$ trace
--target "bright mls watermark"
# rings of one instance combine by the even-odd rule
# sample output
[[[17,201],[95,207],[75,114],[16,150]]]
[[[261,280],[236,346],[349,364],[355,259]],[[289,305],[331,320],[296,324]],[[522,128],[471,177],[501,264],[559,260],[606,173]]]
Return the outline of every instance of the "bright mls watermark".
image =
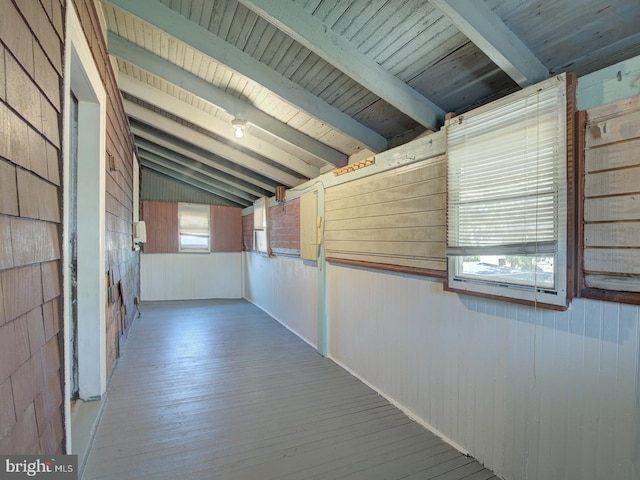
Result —
[[[53,480],[78,480],[78,459],[77,455],[0,455],[0,480],[34,479]]]

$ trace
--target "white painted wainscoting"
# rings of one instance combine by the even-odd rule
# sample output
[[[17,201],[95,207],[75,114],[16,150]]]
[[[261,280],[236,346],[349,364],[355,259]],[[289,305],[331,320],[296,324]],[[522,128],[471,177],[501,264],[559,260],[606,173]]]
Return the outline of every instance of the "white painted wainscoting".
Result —
[[[229,298],[242,298],[242,252],[218,252],[216,253],[185,253],[141,254],[141,301]]]
[[[326,284],[329,356],[437,433],[462,450],[468,452],[504,478],[511,480],[534,479],[599,479],[637,480],[640,419],[640,307],[600,301],[574,300],[567,312],[557,312],[444,292],[440,281],[422,277],[328,264]],[[292,258],[266,258],[247,253],[245,267],[245,296],[309,342],[315,332],[317,279],[315,267]]]
[[[424,278],[330,265],[327,274],[330,356],[446,438],[507,479],[638,479],[634,464],[640,450],[637,436],[640,420],[638,408],[640,335],[640,307],[607,302],[574,300],[568,312],[557,312],[444,292],[441,282]]]
[[[244,297],[259,307],[311,345],[317,348],[317,325],[318,291],[317,269],[315,263],[285,256],[267,257],[252,252],[245,253],[245,286]]]

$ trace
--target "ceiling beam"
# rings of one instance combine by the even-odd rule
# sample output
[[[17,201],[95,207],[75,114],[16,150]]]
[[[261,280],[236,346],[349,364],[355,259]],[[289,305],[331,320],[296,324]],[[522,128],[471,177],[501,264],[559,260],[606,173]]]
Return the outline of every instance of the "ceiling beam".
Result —
[[[190,172],[199,174],[199,179],[222,191],[224,191],[236,197],[244,199],[252,203],[258,196],[252,195],[245,191],[232,186],[217,178],[205,167],[192,160],[182,158],[177,154],[162,149],[143,139],[138,139],[137,143],[138,149],[141,155],[145,155],[150,158],[162,159],[182,168],[185,173]]]
[[[245,201],[234,201],[226,197],[217,190],[206,183],[194,178],[178,168],[162,164],[142,155],[140,156],[142,166],[153,170],[163,174],[181,182],[192,186],[209,193],[217,196],[235,205],[243,207],[251,205],[252,204]]]
[[[191,158],[205,165],[234,177],[239,181],[243,181],[257,188],[273,193],[278,183],[234,163],[228,160],[217,156],[211,152],[207,152],[212,158],[201,153],[197,147],[188,145],[183,141],[176,141],[175,137],[169,135],[155,130],[144,124],[136,121],[130,121],[131,132],[137,137],[146,139],[153,143],[189,158]],[[242,185],[238,183],[236,186]]]
[[[289,0],[237,0],[242,4],[357,82],[420,124],[434,131],[438,129],[443,123],[446,112],[394,75],[382,67],[375,61],[362,54],[357,47],[333,31],[299,5]]]
[[[182,139],[205,150],[209,150],[229,160],[272,179],[286,186],[295,186],[301,184],[304,180],[283,171],[218,140],[196,131],[191,128],[128,100],[124,100],[125,111],[128,116],[132,117]]]
[[[549,77],[549,71],[527,47],[486,4],[483,0],[429,0],[431,4],[440,10],[455,26],[521,87],[536,83]]]
[[[238,196],[249,199],[264,196],[269,194],[269,192],[241,180],[237,178],[206,165],[195,159],[185,156],[170,149],[159,145],[152,141],[138,136],[135,136],[135,143],[138,148],[175,162],[182,165],[186,168],[199,172],[207,176],[225,186],[224,189]]]
[[[242,198],[232,194],[225,190],[213,185],[207,177],[194,171],[187,170],[170,160],[165,159],[148,151],[140,150],[140,156],[144,161],[151,162],[166,169],[180,174],[185,178],[189,178],[196,181],[210,192],[220,197],[239,205],[245,205],[247,206],[253,203],[253,200]]]
[[[267,133],[288,144],[303,157],[309,156],[323,163],[329,163],[337,167],[345,166],[348,162],[348,156],[284,123],[246,102],[245,102],[197,76],[110,31],[108,31],[108,49],[109,53],[150,73],[178,87],[223,110],[233,116],[237,116],[249,121],[251,125]]]
[[[387,140],[381,135],[321,99],[241,50],[156,0],[109,0],[110,3],[135,16],[200,52],[266,89],[296,108],[323,122],[332,128],[352,138],[363,147],[378,153],[387,149]]]
[[[118,85],[120,90],[163,110],[175,116],[183,119],[226,140],[231,144],[243,147],[284,166],[289,169],[298,173],[309,179],[316,178],[320,172],[318,167],[313,166],[290,153],[283,150],[272,144],[250,135],[247,131],[241,140],[235,137],[234,130],[230,124],[210,114],[150,85],[120,73],[118,77]]]

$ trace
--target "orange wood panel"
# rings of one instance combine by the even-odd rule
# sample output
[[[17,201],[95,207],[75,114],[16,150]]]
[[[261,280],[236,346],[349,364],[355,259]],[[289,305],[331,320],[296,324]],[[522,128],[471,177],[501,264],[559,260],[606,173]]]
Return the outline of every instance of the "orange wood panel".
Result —
[[[273,253],[276,254],[300,255],[300,202],[298,197],[281,205],[271,207],[270,212],[270,245]]]
[[[210,240],[211,252],[240,252],[243,248],[243,237],[242,210],[236,207],[216,206],[211,205],[210,214],[210,229],[211,235]]]
[[[145,253],[176,253],[179,251],[178,238],[178,203],[172,203],[148,201],[143,201],[143,207],[142,218],[146,222],[147,234],[147,243],[145,243],[143,249]]]
[[[251,213],[242,217],[242,229],[243,251],[253,251],[253,213]]]

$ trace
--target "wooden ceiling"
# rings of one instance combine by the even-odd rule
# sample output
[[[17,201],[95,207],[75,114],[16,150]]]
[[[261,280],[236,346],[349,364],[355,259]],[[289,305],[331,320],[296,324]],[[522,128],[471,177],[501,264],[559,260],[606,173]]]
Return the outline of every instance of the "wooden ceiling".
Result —
[[[259,196],[272,195],[279,184],[291,188],[332,169],[369,156],[441,128],[446,111],[460,113],[560,72],[569,71],[583,75],[640,54],[640,1],[555,0],[551,2],[513,0],[103,0],[101,4],[108,33],[107,42],[143,167],[214,194],[229,205],[248,206]],[[243,139],[234,137],[233,119],[247,121]]]

